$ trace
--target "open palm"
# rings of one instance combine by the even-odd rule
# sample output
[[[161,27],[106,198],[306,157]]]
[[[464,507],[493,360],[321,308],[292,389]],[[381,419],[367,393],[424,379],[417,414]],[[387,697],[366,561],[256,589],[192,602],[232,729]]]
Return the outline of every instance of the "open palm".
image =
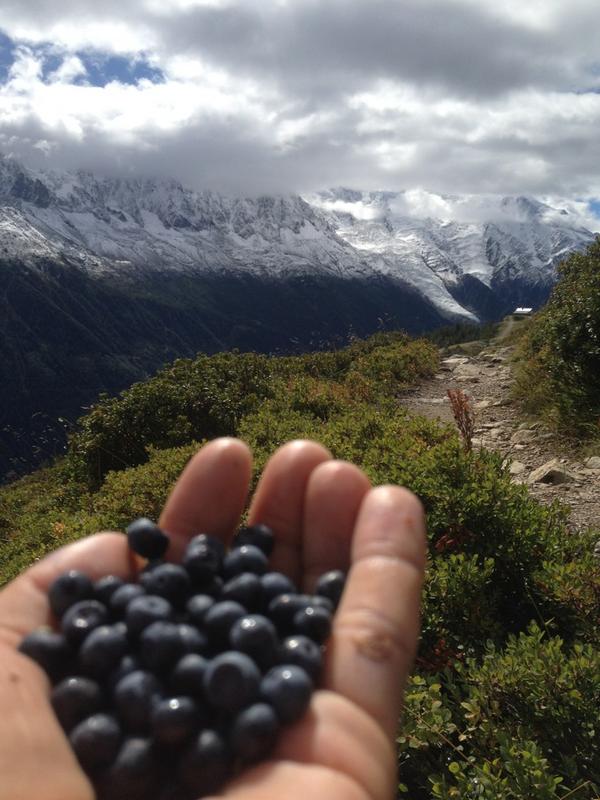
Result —
[[[221,795],[236,800],[304,800],[308,797],[345,800],[391,798],[395,787],[395,760],[393,742],[405,680],[414,655],[418,633],[420,595],[425,552],[423,514],[419,503],[409,492],[394,485],[372,489],[365,475],[352,464],[332,460],[329,453],[314,442],[296,441],[279,448],[267,464],[250,506],[249,521],[270,524],[277,536],[271,564],[309,592],[320,574],[331,569],[350,569],[347,585],[335,618],[322,680],[303,719],[285,730],[271,759],[249,770],[226,786]],[[92,800],[95,792],[74,757],[49,704],[49,682],[36,664],[16,651],[24,635],[51,620],[46,593],[51,582],[65,570],[80,569],[95,579],[107,573],[134,580],[138,566],[122,534],[102,533],[59,550],[25,572],[0,593],[0,800]],[[233,439],[219,439],[206,446],[187,464],[166,505],[159,524],[172,536],[169,557],[178,561],[189,538],[202,530],[230,541],[245,505],[251,473],[251,456],[245,444]]]

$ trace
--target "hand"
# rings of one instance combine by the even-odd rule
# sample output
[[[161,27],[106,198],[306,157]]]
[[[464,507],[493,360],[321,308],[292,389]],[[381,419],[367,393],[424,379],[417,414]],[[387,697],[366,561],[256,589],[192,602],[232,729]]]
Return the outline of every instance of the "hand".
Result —
[[[335,619],[322,681],[304,718],[284,732],[271,759],[251,769],[227,785],[223,795],[231,800],[320,800],[386,800],[395,794],[396,760],[393,744],[405,682],[415,654],[419,625],[420,596],[425,557],[424,520],[420,504],[410,492],[394,485],[372,489],[365,475],[352,464],[331,460],[330,454],[315,442],[297,441],[281,447],[268,462],[251,503],[249,521],[270,524],[278,537],[270,563],[309,591],[318,576],[329,569],[350,569],[347,585]],[[101,533],[56,551],[14,580],[0,594],[0,800],[92,800],[95,792],[73,755],[49,703],[50,684],[40,667],[16,650],[24,635],[51,620],[46,594],[54,578],[70,569],[81,569],[94,579],[109,573],[135,580],[137,565],[122,534]],[[206,446],[188,463],[166,504],[159,523],[172,536],[169,557],[178,561],[190,536],[203,530],[230,540],[246,501],[252,461],[246,445],[234,439],[219,439]]]

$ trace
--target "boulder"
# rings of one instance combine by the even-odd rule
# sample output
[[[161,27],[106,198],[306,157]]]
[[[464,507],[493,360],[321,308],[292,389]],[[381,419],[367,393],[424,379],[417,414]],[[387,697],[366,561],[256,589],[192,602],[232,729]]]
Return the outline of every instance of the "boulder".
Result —
[[[526,465],[520,461],[515,460],[511,464],[509,468],[509,473],[515,476],[520,475],[526,471]]]
[[[600,456],[591,456],[584,461],[585,466],[589,469],[600,469]]]
[[[577,478],[577,475],[561,464],[558,459],[554,459],[534,470],[529,474],[528,483],[540,483],[557,485],[571,482]]]

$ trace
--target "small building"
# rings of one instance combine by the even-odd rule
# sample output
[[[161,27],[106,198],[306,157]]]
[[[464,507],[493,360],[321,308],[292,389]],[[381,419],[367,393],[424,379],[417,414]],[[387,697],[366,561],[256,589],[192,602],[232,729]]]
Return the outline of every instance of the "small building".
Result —
[[[514,311],[512,315],[515,318],[521,318],[531,316],[533,312],[533,308],[521,307],[517,307]]]

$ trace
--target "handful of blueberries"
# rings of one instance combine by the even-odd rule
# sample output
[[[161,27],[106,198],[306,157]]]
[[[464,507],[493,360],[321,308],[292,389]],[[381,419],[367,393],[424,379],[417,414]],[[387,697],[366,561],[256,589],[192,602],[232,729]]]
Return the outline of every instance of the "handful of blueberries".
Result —
[[[217,791],[227,779],[270,754],[282,726],[295,722],[305,713],[321,669],[323,644],[329,636],[333,614],[344,587],[345,575],[339,571],[328,572],[318,580],[314,595],[300,594],[287,576],[269,570],[268,561],[274,539],[271,529],[263,524],[240,528],[228,553],[220,540],[203,533],[191,539],[180,566],[162,560],[170,540],[151,520],[142,517],[126,528],[130,549],[149,561],[133,584],[109,574],[94,583],[84,574],[74,570],[60,576],[49,589],[49,604],[59,623],[60,633],[43,628],[28,635],[19,648],[46,671],[53,683],[52,706],[76,756],[102,800],[162,800],[199,797]]]

